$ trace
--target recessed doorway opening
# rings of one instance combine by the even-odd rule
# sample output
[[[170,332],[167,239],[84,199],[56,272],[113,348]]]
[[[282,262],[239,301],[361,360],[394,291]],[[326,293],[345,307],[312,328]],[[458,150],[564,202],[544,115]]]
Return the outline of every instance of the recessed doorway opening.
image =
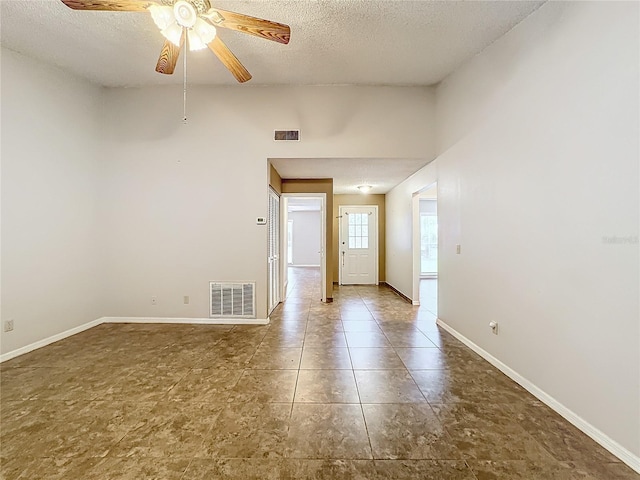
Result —
[[[438,245],[437,184],[432,184],[415,193],[413,199],[413,225],[414,229],[413,244],[413,303],[437,316],[438,266]]]
[[[285,257],[282,263],[283,290],[282,297],[284,301],[291,297],[307,297],[311,299],[326,301],[326,261],[324,249],[326,236],[325,227],[326,195],[317,193],[282,194],[283,203],[281,209],[284,220],[281,225],[285,231],[282,232],[283,244],[281,249]]]

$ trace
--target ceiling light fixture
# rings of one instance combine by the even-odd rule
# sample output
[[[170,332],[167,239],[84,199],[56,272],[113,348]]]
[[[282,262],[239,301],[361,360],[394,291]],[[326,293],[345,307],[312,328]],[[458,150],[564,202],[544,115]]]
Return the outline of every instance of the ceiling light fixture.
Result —
[[[283,24],[213,7],[210,0],[59,0],[72,10],[124,12],[140,12],[149,11],[155,24],[165,39],[155,68],[156,72],[165,75],[173,75],[183,47],[187,50],[209,49],[221,62],[239,83],[247,82],[253,77],[217,34],[216,29],[225,28],[287,45],[290,39],[290,26]]]
[[[360,192],[364,194],[368,192],[372,189],[372,186],[370,185],[361,185],[357,187],[360,191]]]
[[[156,26],[160,29],[161,34],[176,47],[181,48],[186,32],[187,43],[184,56],[183,115],[183,122],[187,124],[187,60],[186,49],[188,44],[189,50],[193,51],[205,49],[216,37],[216,28],[199,16],[197,10],[190,1],[178,0],[172,6],[164,5],[151,5],[148,9]]]
[[[179,0],[172,6],[151,5],[149,9],[155,24],[160,30],[163,36],[175,45],[180,48],[183,30],[186,30],[190,50],[192,51],[204,49],[216,36],[216,28],[212,25],[200,17],[192,4],[185,0]]]

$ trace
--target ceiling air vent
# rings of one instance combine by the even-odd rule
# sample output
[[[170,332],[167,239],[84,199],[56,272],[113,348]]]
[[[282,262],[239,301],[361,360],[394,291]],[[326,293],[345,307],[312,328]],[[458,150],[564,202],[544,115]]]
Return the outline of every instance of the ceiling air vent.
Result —
[[[275,130],[274,135],[274,141],[300,141],[300,130]]]

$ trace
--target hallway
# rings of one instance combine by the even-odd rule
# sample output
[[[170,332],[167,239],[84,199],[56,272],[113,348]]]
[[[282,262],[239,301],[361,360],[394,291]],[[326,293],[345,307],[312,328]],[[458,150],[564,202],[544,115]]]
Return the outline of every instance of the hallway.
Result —
[[[105,324],[2,364],[2,478],[13,479],[323,479],[466,479],[559,479],[606,480],[640,478],[626,466],[434,324],[436,316],[425,307],[411,306],[386,287],[362,286],[336,287],[332,304],[318,302],[319,278],[312,269],[300,269],[290,279],[287,300],[275,310],[269,326],[156,325]]]

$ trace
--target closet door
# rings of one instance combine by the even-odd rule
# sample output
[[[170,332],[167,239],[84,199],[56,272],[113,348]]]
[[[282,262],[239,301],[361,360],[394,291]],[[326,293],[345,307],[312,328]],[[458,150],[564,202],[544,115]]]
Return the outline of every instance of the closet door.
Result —
[[[268,313],[270,314],[280,302],[280,283],[279,279],[280,263],[280,251],[279,253],[280,243],[279,235],[280,229],[280,197],[271,189],[269,189],[268,233]]]

